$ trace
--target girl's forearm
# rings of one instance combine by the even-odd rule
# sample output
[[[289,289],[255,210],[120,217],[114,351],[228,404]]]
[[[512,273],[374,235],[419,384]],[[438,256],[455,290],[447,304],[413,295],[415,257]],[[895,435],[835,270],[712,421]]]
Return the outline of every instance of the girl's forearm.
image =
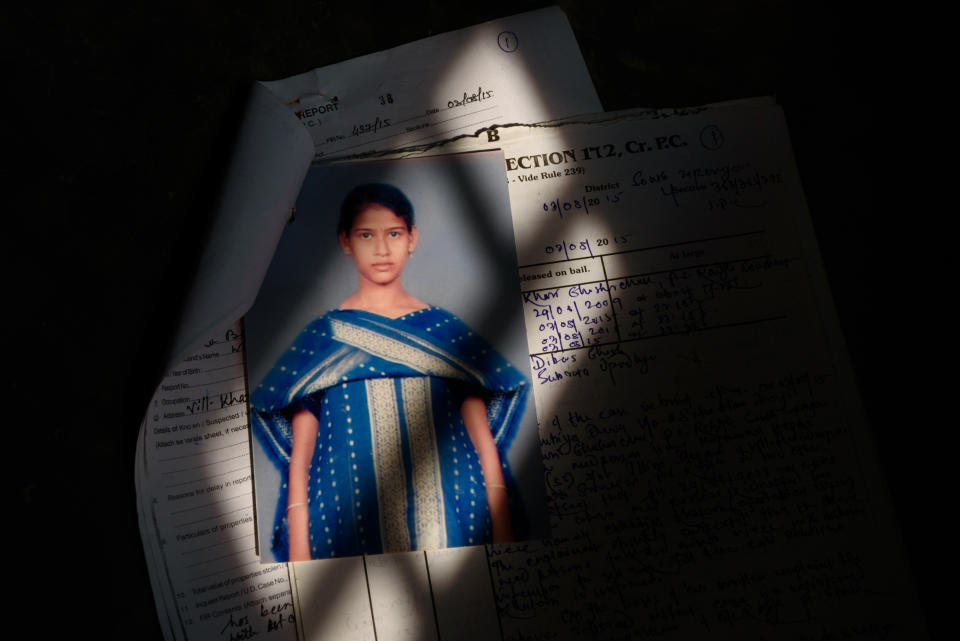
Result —
[[[485,482],[488,506],[490,511],[494,543],[509,542],[514,540],[509,510],[508,498],[499,455],[490,428],[485,404],[482,398],[470,395],[461,405],[461,413],[469,435],[478,455]]]
[[[318,421],[309,411],[301,409],[292,418],[292,443],[288,483],[288,498],[286,508],[289,538],[289,561],[309,560],[311,558],[309,542],[309,502],[308,491],[309,475],[318,429]]]

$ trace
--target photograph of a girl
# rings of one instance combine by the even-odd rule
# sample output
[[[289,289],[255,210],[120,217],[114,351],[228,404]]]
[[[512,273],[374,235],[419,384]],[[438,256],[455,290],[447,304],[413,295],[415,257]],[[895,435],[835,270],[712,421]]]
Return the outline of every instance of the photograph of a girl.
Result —
[[[288,561],[508,542],[537,533],[530,523],[508,452],[520,431],[529,429],[533,399],[524,361],[514,365],[476,329],[452,311],[413,291],[407,267],[420,259],[422,244],[458,241],[434,236],[438,230],[394,181],[354,183],[340,201],[336,217],[327,212],[328,238],[312,238],[314,250],[353,268],[347,295],[318,311],[284,347],[258,382],[251,376],[250,420],[256,443],[279,475],[279,484],[269,497],[260,492],[262,465],[257,465],[258,521],[270,523],[269,537],[261,535],[261,556]],[[453,277],[456,252],[430,268]],[[453,289],[473,288],[482,273],[465,273]],[[259,325],[253,310],[245,325],[248,347]],[[293,233],[305,206],[298,200],[297,217],[284,234]],[[487,300],[496,308],[490,316],[503,316],[503,302]],[[421,175],[440,161],[418,163]],[[372,172],[381,174],[391,163],[376,163]],[[476,158],[452,162],[477,164]]]

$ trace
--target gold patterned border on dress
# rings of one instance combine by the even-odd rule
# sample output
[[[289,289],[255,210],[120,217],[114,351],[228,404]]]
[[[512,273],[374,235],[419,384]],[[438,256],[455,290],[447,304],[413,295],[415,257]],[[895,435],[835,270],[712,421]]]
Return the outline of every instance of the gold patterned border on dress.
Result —
[[[399,415],[393,379],[367,379],[365,382],[370,419],[370,428],[373,450],[373,462],[377,489],[381,539],[384,552],[408,551],[412,548],[406,517],[407,509],[406,486],[400,431]]]
[[[325,359],[315,366],[308,372],[299,378],[297,382],[291,386],[290,390],[287,395],[286,402],[288,404],[298,397],[300,390],[312,380],[316,376],[318,372],[326,371],[335,363],[343,358],[349,350],[345,347],[341,347],[335,351]],[[326,378],[322,374],[320,378]]]
[[[456,356],[452,353],[441,349],[435,344],[416,335],[408,332],[401,331],[379,322],[371,321],[374,324],[397,333],[407,340],[420,346],[424,349],[440,353],[445,358],[454,363],[477,381],[489,386],[489,384],[482,372]]]
[[[417,549],[434,549],[446,547],[446,532],[443,491],[429,385],[430,379],[425,377],[405,377],[400,380],[406,426],[410,444],[413,479],[415,532]]]
[[[375,331],[337,320],[330,320],[334,339],[363,350],[373,355],[389,361],[406,365],[419,372],[436,376],[462,380],[468,380],[467,376],[442,359],[417,348],[383,335]]]

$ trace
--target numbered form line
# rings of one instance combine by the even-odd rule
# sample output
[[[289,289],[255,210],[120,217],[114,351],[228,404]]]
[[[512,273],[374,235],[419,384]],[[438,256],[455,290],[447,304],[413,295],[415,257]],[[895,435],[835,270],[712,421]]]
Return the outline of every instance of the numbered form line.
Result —
[[[197,581],[207,579],[211,577],[243,568],[253,565],[261,565],[261,559],[257,558],[249,562],[227,568],[208,574],[193,577],[187,579],[190,583]]]
[[[227,378],[208,382],[204,383],[204,387],[211,387],[218,384],[237,380],[241,380],[245,377],[241,372],[241,374]],[[235,367],[234,365],[230,367]]]
[[[788,319],[788,315],[780,315],[771,317],[750,320],[732,323],[726,323],[714,325],[707,325],[678,331],[666,332],[654,335],[622,339],[604,342],[600,342],[537,352],[527,354],[532,358],[578,350],[617,345],[638,341],[649,340],[681,335],[687,335],[697,332],[753,325]]]
[[[682,270],[695,270],[713,266],[730,264],[770,258],[771,254],[711,262],[653,271],[628,274],[612,277],[605,277],[593,280],[586,280],[575,283],[546,287],[524,290],[520,293],[524,294],[564,288],[571,288],[597,282],[610,283],[619,280],[639,278],[675,272]],[[601,259],[611,254],[595,256]],[[575,259],[569,262],[580,260],[588,260],[589,258]],[[607,287],[607,291],[614,291]]]
[[[205,560],[190,564],[184,566],[184,569],[192,569],[198,567],[200,567],[242,554],[253,552],[255,552],[255,546],[238,550],[219,556],[209,558]]]
[[[198,466],[166,471],[162,472],[160,476],[185,472],[223,464],[228,461],[249,456],[249,453],[245,452],[236,456],[216,460],[212,462],[203,464]],[[236,445],[230,445],[220,449],[224,449],[229,447],[233,447]]]
[[[232,469],[227,471],[204,477],[200,477],[182,482],[164,486],[164,489],[168,489],[181,486],[205,481],[237,472],[246,471],[250,469],[249,465]]]
[[[230,514],[252,510],[252,504],[245,506],[236,509],[218,513],[201,519],[196,520],[173,525],[174,528],[181,528],[190,526],[207,521],[223,518]]]
[[[213,452],[238,446],[239,445],[248,445],[250,441],[246,440],[214,448],[205,449],[187,454],[157,459],[158,463],[166,463],[172,461],[200,456],[206,456]],[[230,457],[228,458],[214,460],[214,464],[227,460],[238,457]],[[191,469],[199,469],[208,465],[203,464]]]
[[[206,374],[216,371],[245,365],[245,358],[242,350],[237,352],[221,353],[217,360],[217,366],[208,368],[198,367],[198,362],[184,360],[180,362],[174,370],[166,372],[165,377],[167,381],[175,382],[184,379],[189,379],[198,374]],[[187,369],[195,369],[196,371],[186,375],[182,374],[176,374],[173,372],[181,372]],[[225,361],[235,356],[239,357],[236,361],[231,363]],[[205,351],[211,349],[210,347],[205,347]]]
[[[402,131],[397,133],[384,136],[376,139],[359,142],[355,144],[334,149],[323,154],[326,155],[343,152],[367,145],[382,142],[400,136],[414,133],[410,131]],[[467,124],[453,129],[445,130],[427,136],[406,141],[403,145],[409,145],[440,136],[450,134],[465,128],[471,127],[497,119],[501,116],[498,114],[493,117]],[[466,113],[440,121],[427,123],[432,127],[494,109],[497,106],[491,106],[486,108]],[[317,145],[318,148],[323,145]]]
[[[587,240],[587,249],[588,255],[570,258],[567,252],[567,242],[563,243],[565,258],[521,265],[518,269],[522,269],[580,260],[587,260],[591,258],[599,258],[609,256],[662,249],[700,243],[738,238],[765,233],[765,230],[754,230],[735,234],[684,241],[616,251],[595,253]]]
[[[165,420],[182,419],[189,419],[213,412],[219,412],[224,410],[239,409],[246,412],[246,398],[247,390],[245,386],[221,391],[210,391],[206,388],[199,396],[177,397],[171,399],[175,401],[182,399],[183,403],[181,403],[184,412],[182,416],[164,416]],[[163,399],[171,405],[177,404],[171,402],[170,396]],[[220,406],[216,407],[211,398],[219,400]],[[243,379],[243,376],[239,376],[235,379]],[[233,379],[224,379],[221,383]]]
[[[229,543],[249,538],[255,536],[255,532],[247,534],[202,546],[193,549],[180,552],[181,557],[191,554],[193,554],[214,548],[218,548]]]
[[[247,492],[228,497],[219,499],[200,505],[169,512],[170,515],[173,516],[197,510],[205,509],[244,497],[252,497],[252,492]]]
[[[225,365],[218,367],[209,368],[203,370],[203,373],[209,373],[220,370],[224,369],[233,368],[244,364],[243,359],[238,363]]]

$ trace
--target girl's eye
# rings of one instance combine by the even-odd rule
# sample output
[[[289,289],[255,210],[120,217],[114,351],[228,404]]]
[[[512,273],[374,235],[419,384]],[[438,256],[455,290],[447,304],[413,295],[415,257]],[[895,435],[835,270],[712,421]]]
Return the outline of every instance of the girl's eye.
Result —
[[[372,235],[368,232],[362,232],[361,234],[361,238],[367,239],[371,237]]]
[[[390,236],[395,238],[400,236],[400,233],[397,231],[393,231],[389,234],[392,235]]]

